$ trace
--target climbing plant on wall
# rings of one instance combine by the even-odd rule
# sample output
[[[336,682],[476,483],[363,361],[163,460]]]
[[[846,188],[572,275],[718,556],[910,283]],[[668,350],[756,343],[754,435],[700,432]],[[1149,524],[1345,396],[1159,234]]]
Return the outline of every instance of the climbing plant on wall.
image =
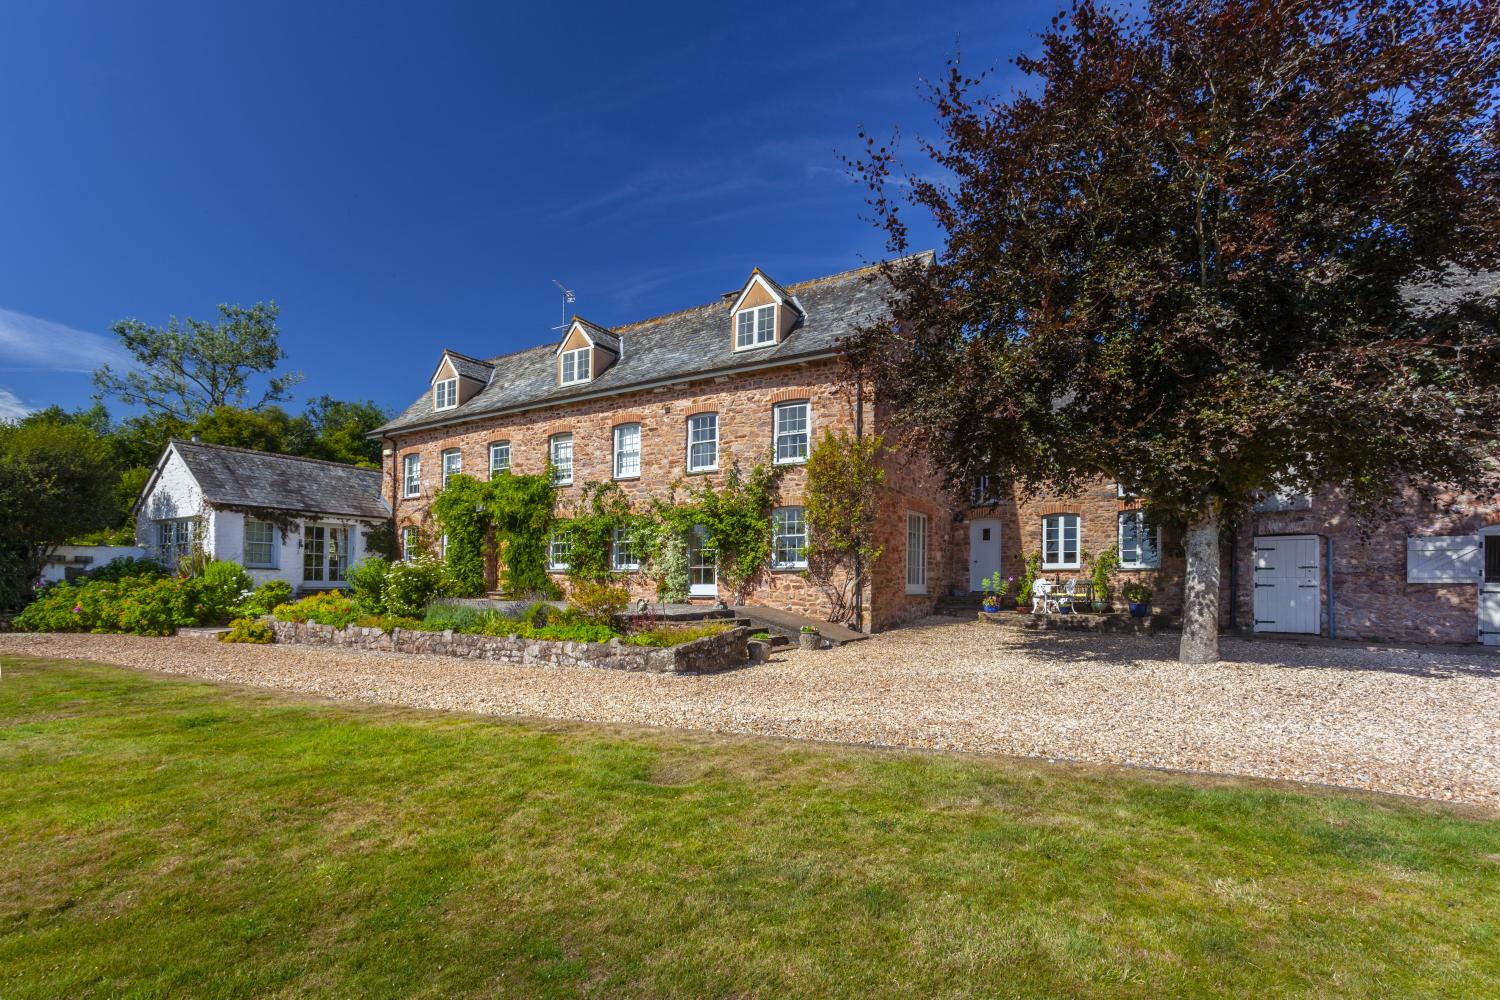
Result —
[[[571,582],[598,582],[613,578],[612,551],[615,530],[623,527],[628,537],[634,537],[640,518],[632,512],[628,496],[615,482],[588,482],[582,486],[578,507],[573,517],[558,529],[566,532],[570,548],[568,575]]]
[[[808,577],[823,591],[829,602],[828,620],[858,626],[862,615],[861,596],[872,565],[881,557],[882,549],[874,537],[880,490],[886,475],[881,463],[883,442],[879,435],[855,438],[844,432],[825,431],[809,456],[804,510],[808,534]]]
[[[434,502],[433,511],[447,540],[445,555],[455,594],[474,595],[484,592],[484,566],[486,555],[493,551],[500,562],[500,590],[513,595],[557,594],[546,570],[548,540],[554,524],[555,490],[548,475],[515,475],[507,472],[483,483],[465,475],[453,476]]]
[[[737,462],[731,465],[719,487],[707,479],[689,488],[688,501],[669,516],[678,538],[684,538],[694,524],[707,528],[709,542],[716,552],[719,581],[733,593],[737,602],[743,603],[751,586],[769,561],[771,541],[771,513],[779,497],[779,479],[784,468],[763,460],[743,474]]]

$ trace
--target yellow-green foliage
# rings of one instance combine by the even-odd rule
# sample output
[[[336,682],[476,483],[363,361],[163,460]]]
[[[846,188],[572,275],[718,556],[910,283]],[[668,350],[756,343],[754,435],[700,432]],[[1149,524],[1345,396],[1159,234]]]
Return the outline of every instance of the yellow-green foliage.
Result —
[[[246,617],[235,619],[231,624],[230,631],[220,635],[220,641],[227,642],[266,644],[274,642],[274,635],[270,624],[260,619]]]
[[[339,591],[326,591],[302,599],[296,602],[280,606],[276,611],[276,616],[279,620],[302,623],[310,622],[342,628],[354,623],[362,616],[352,598],[346,593]]]

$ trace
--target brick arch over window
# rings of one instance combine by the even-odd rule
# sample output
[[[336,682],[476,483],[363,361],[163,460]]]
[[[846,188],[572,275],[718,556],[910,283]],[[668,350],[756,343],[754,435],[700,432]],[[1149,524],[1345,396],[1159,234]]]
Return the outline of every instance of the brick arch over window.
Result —
[[[811,390],[803,388],[790,388],[777,391],[770,396],[770,403],[773,405],[785,402],[811,401]]]
[[[1074,504],[1054,501],[1042,504],[1037,509],[1036,514],[1038,518],[1064,514],[1069,514],[1081,516],[1081,512]]]

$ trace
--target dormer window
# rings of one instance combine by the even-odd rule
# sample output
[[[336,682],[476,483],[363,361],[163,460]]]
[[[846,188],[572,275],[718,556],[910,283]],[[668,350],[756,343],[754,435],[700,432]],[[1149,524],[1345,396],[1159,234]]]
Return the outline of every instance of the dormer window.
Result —
[[[565,386],[591,381],[591,359],[592,349],[587,347],[563,352],[560,356],[560,384]]]
[[[757,307],[744,309],[736,315],[736,331],[735,350],[743,350],[773,344],[776,340],[776,307],[773,303]]]
[[[457,405],[458,385],[458,379],[454,377],[434,382],[434,409],[439,410],[451,409]]]

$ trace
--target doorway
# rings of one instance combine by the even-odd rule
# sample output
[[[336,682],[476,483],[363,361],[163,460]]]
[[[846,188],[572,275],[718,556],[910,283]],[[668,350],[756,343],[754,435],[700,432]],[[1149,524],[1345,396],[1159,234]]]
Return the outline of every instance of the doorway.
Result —
[[[1482,644],[1500,646],[1500,526],[1485,529],[1481,536],[1483,547],[1483,571],[1479,587],[1479,639]]]
[[[1258,536],[1254,538],[1254,632],[1321,634],[1320,546],[1318,536]]]
[[[969,589],[974,592],[983,591],[984,580],[1001,570],[1001,557],[1000,520],[990,518],[972,520],[969,525],[970,545],[970,566]]]
[[[716,597],[718,593],[717,583],[716,556],[707,528],[701,525],[695,525],[689,535],[687,551],[690,582],[689,595],[695,597]]]

